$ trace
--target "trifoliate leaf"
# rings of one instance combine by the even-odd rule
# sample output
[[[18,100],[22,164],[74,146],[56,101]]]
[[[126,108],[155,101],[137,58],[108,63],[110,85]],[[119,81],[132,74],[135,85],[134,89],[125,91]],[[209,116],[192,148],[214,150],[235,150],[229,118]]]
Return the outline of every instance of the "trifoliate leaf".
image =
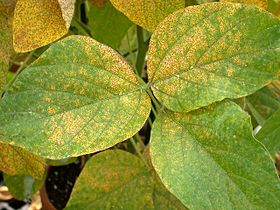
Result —
[[[250,123],[250,117],[232,102],[222,102],[188,113],[175,113],[167,111],[157,116],[152,128],[151,141],[151,156],[154,167],[167,189],[182,201],[182,203],[191,209],[277,209],[280,205],[279,195],[280,191],[280,183],[275,171],[273,163],[269,155],[259,142],[252,137],[252,127]]]
[[[26,52],[40,47],[48,44],[60,38],[67,33],[74,11],[74,0],[39,0],[41,1],[33,0],[17,0],[17,2],[14,14],[13,29],[13,37],[14,49],[19,52]]]
[[[237,98],[248,95],[254,92],[277,78],[280,67],[279,59],[280,55],[279,46],[280,48],[280,22],[277,18],[266,12],[250,5],[246,5],[227,3],[211,3],[197,6],[188,7],[171,15],[162,22],[152,36],[151,41],[148,58],[148,76],[154,93],[158,100],[163,103],[166,107],[174,111],[187,112],[226,98]]]
[[[148,0],[110,0],[113,5],[120,11],[126,15],[131,21],[141,26],[149,31],[154,31],[157,26],[165,17],[179,9],[184,8],[185,4],[184,0]]]
[[[141,129],[149,114],[151,105],[149,96],[144,92],[131,67],[114,50],[90,38],[81,36],[70,36],[54,44],[37,60],[21,73],[11,88],[6,94],[0,104],[0,135],[4,142],[10,143],[12,138],[14,144],[22,147],[31,152],[50,159],[62,159],[103,150],[129,138]]]

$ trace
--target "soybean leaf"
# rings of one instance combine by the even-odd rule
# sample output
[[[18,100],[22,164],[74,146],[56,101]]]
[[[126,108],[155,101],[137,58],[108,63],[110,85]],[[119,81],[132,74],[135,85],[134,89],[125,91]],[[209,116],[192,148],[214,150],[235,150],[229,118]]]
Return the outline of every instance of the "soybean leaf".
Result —
[[[90,6],[87,14],[88,22],[91,31],[92,37],[98,41],[103,43],[115,49],[118,48],[123,38],[128,30],[132,25],[132,24],[127,17],[113,7],[109,1],[104,4],[105,5],[99,6],[93,6],[95,5]]]
[[[69,201],[66,207],[66,210],[75,209],[152,209],[152,199],[153,183],[148,170],[143,162],[135,156],[126,152],[119,150],[115,151],[106,151],[92,157],[87,163],[76,182]]]
[[[280,101],[277,95],[267,87],[264,87],[246,98],[246,103],[250,111],[256,120],[259,125],[263,125],[263,124],[276,110],[280,108]]]
[[[278,197],[280,190],[280,183],[269,155],[259,142],[254,139],[252,135],[252,129],[249,116],[233,103],[228,101],[219,103],[188,113],[175,113],[167,111],[158,116],[152,128],[151,141],[151,156],[153,164],[162,181],[168,189],[188,207],[193,209],[277,209],[280,204]]]
[[[129,0],[131,1],[123,0],[110,0],[114,7],[123,13],[133,22],[141,26],[149,31],[154,31],[158,24],[167,16],[175,11],[179,9],[184,8],[185,2],[184,0],[152,0],[154,1],[148,0]]]
[[[1,39],[0,46],[0,93],[1,95],[3,91],[7,81],[6,82],[7,73],[8,71],[10,58],[13,53],[12,36],[12,17],[15,4],[15,0],[7,1],[0,0],[0,41]]]
[[[220,2],[229,2],[236,3],[249,4],[254,5],[258,7],[262,8],[266,10],[268,9],[268,1],[270,0],[220,0]]]
[[[280,24],[279,20],[268,13],[255,7],[248,5],[225,3],[211,3],[198,6],[187,7],[185,10],[181,10],[171,15],[162,22],[152,36],[148,58],[148,74],[152,89],[155,95],[165,106],[174,111],[187,112],[226,98],[237,98],[248,95],[254,92],[277,78],[277,74],[280,68],[279,56],[280,36],[279,28]]]
[[[275,15],[279,17],[280,17],[280,0],[268,0],[268,11],[269,11]]]
[[[181,202],[169,192],[167,191],[158,178],[156,178],[154,172],[151,172],[139,158],[127,152],[120,150],[109,150],[93,156],[88,162],[77,180],[66,208],[66,210],[71,209],[157,209],[159,210],[164,208],[173,209],[185,209]]]
[[[23,71],[0,103],[0,123],[0,134],[3,141],[7,143],[13,143],[43,157],[51,159],[61,159],[99,151],[112,146],[134,135],[143,125],[149,114],[151,106],[149,96],[142,89],[131,67],[112,49],[90,38],[81,36],[70,36],[54,44],[42,54],[40,58]]]
[[[276,152],[279,152],[280,150],[280,107],[264,124],[259,132],[257,133],[256,138],[262,142],[266,147],[272,156],[273,157],[275,156]]]
[[[44,176],[39,179],[35,179],[31,176],[26,175],[22,175],[10,176],[6,174],[4,174],[4,184],[8,187],[9,191],[12,195],[12,196],[18,200],[31,199],[33,194],[35,194],[39,189],[42,185],[44,181]]]
[[[6,144],[0,143],[0,151],[1,149],[0,158],[0,171],[2,171],[7,174],[12,176],[17,175],[29,175],[34,177],[35,178],[40,179],[43,175],[45,171],[45,160],[42,158],[38,156],[28,152],[23,149],[22,148]]]
[[[19,52],[26,52],[40,47],[48,44],[60,38],[67,33],[74,11],[74,0],[39,0],[41,1],[33,0],[17,0],[17,2],[14,14],[13,29],[13,37],[14,49]]]

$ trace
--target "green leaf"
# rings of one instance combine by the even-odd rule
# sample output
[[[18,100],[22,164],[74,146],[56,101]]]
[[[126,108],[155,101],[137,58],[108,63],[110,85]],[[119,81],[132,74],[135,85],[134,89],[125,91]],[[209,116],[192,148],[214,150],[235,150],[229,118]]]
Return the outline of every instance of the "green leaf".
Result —
[[[276,153],[280,151],[280,107],[264,124],[259,132],[257,133],[256,138],[262,142],[266,147],[270,153],[272,157],[274,157]]]
[[[1,95],[3,91],[7,81],[6,79],[9,66],[9,64],[10,58],[13,53],[12,36],[12,15],[15,4],[16,3],[12,0],[7,2],[2,2],[4,1],[0,0],[0,41],[1,39],[0,46],[0,93]]]
[[[118,149],[117,151],[106,151],[93,156],[87,163],[76,182],[69,201],[65,210],[88,209],[152,209],[152,197],[153,183],[151,179],[150,174],[145,165],[140,159],[133,155]]]
[[[41,179],[35,179],[31,176],[22,175],[10,176],[6,174],[4,174],[4,184],[8,187],[9,191],[12,195],[14,197],[18,200],[31,199],[33,194],[34,194],[37,192],[44,182],[44,177],[41,177]]]
[[[181,202],[169,192],[165,188],[158,178],[155,176],[154,172],[150,171],[140,159],[130,153],[120,150],[108,150],[94,156],[87,162],[85,167],[77,180],[72,192],[70,199],[65,210],[76,209],[142,209],[178,209],[185,209]]]
[[[134,135],[144,124],[149,114],[151,104],[149,96],[144,92],[130,66],[112,49],[90,38],[81,36],[70,36],[54,44],[42,54],[40,58],[22,72],[0,103],[0,137],[5,143],[10,143],[12,138],[14,144],[22,147],[31,152],[50,159],[59,159],[91,153],[108,148]]]
[[[269,11],[278,17],[280,17],[280,0],[268,0],[268,11]]]
[[[0,158],[0,171],[4,171],[3,172],[12,176],[17,175],[29,175],[34,177],[35,178],[40,179],[44,173],[45,171],[45,160],[42,158],[26,151],[22,148],[10,145],[4,144],[0,142],[0,151],[1,149]]]
[[[250,124],[250,117],[237,106],[233,103],[228,101],[219,103],[188,113],[175,113],[167,111],[158,116],[152,128],[151,141],[151,156],[153,164],[162,181],[170,192],[180,199],[185,205],[191,209],[277,209],[280,205],[279,195],[280,191],[280,183],[269,155],[263,147],[252,137],[252,128]]]
[[[14,49],[18,52],[25,52],[30,51],[48,44],[60,38],[67,33],[69,27],[71,22],[72,17],[74,13],[74,0],[39,0],[41,1],[33,0],[17,0],[17,2],[14,14],[13,29],[13,37]]]
[[[154,1],[146,0],[110,0],[114,7],[123,13],[133,22],[141,26],[149,31],[154,31],[158,24],[166,17],[170,14],[179,9],[184,8],[185,2],[184,0],[152,0]]]
[[[277,74],[280,68],[279,56],[280,36],[279,28],[280,24],[279,20],[268,13],[255,7],[248,5],[225,3],[211,3],[198,6],[192,6],[174,13],[162,22],[152,36],[148,58],[148,76],[154,93],[158,100],[163,103],[166,107],[174,111],[187,112],[226,98],[238,98],[252,93],[269,83],[273,80],[277,78]]]
[[[246,97],[246,103],[250,111],[258,123],[260,125],[264,125],[263,124],[276,110],[280,108],[280,101],[277,95],[267,87],[264,87],[250,96]]]
[[[87,13],[88,23],[91,31],[92,37],[98,41],[103,43],[115,49],[119,47],[121,42],[129,28],[132,26],[132,22],[128,21],[130,20],[120,12],[114,8],[110,2],[106,2],[102,7],[91,5]]]

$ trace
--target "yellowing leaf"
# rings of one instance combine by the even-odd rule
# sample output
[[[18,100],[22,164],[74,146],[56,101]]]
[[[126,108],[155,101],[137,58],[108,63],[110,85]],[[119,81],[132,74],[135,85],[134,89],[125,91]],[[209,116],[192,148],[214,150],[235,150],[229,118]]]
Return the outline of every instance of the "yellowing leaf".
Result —
[[[124,13],[131,21],[141,26],[149,31],[154,31],[158,24],[167,16],[175,11],[179,9],[184,8],[185,4],[185,0],[128,0],[110,0],[113,5],[120,11]]]
[[[249,5],[226,3],[211,3],[198,6],[188,7],[172,14],[160,24],[152,36],[149,50],[148,61],[148,77],[155,95],[159,101],[163,103],[166,107],[174,111],[187,112],[226,98],[237,98],[248,95],[254,92],[277,78],[280,67],[279,57],[280,53],[279,49],[280,45],[280,20],[265,11]]]
[[[77,156],[103,150],[129,138],[141,129],[149,114],[151,104],[149,96],[145,93],[128,63],[112,49],[88,37],[80,36],[70,36],[54,44],[46,51],[32,64],[22,72],[0,103],[0,135],[4,142],[8,143],[13,139],[14,144],[22,147],[31,152],[50,159],[61,159],[73,156]]]
[[[17,175],[29,175],[34,177],[35,178],[41,179],[45,171],[45,161],[44,159],[40,157],[30,153],[19,147],[14,146],[6,144],[0,143],[0,171],[4,171],[3,172],[12,176]]]
[[[278,17],[280,17],[280,0],[268,0],[268,11],[272,13]]]
[[[93,156],[87,163],[76,182],[69,201],[65,210],[78,209],[88,210],[103,209],[149,209],[162,210],[160,209],[177,210],[186,209],[178,199],[165,189],[165,188],[162,184],[145,165],[139,158],[127,152],[120,150],[108,150]]]
[[[152,162],[156,171],[164,184],[182,203],[191,209],[278,209],[280,205],[279,195],[280,191],[280,184],[272,161],[268,153],[258,141],[256,141],[252,135],[252,127],[250,123],[250,117],[235,104],[229,101],[225,101],[187,113],[175,113],[170,111],[166,111],[157,116],[152,128],[151,139],[151,154]]]
[[[13,53],[12,36],[12,16],[15,3],[13,0],[5,2],[1,0],[0,1],[0,52],[0,95],[2,92],[6,84],[6,79],[9,66],[9,64],[10,58]]]
[[[74,11],[74,0],[39,0],[41,1],[33,0],[18,0],[16,6],[14,14],[13,29],[13,37],[14,47],[16,51],[21,52],[26,52],[40,47],[48,44],[58,39],[67,33]]]
[[[237,3],[256,5],[255,6],[265,9],[266,11],[268,7],[268,0],[220,0],[220,2],[228,2]]]

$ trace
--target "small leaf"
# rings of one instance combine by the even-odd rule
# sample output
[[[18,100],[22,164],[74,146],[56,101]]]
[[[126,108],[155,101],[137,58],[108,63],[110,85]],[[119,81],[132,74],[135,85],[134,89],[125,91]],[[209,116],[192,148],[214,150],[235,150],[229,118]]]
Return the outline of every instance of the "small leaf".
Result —
[[[184,8],[185,2],[184,0],[152,0],[154,1],[146,0],[110,0],[113,5],[120,11],[126,15],[131,21],[141,26],[149,31],[154,31],[158,24],[167,16],[175,11],[179,9]]]
[[[4,1],[0,0],[0,41],[1,39],[0,46],[0,95],[1,95],[7,82],[6,79],[9,66],[10,57],[11,57],[13,53],[12,34],[12,16],[15,3],[13,0],[6,2],[7,1],[3,2]]]
[[[175,113],[167,111],[158,116],[152,128],[151,141],[151,154],[152,162],[164,185],[190,209],[277,209],[280,205],[279,195],[280,191],[280,183],[269,155],[259,143],[252,137],[252,129],[249,116],[236,105],[231,102],[222,102],[188,113]]]
[[[33,194],[34,194],[37,192],[44,182],[44,177],[41,177],[41,179],[35,179],[31,176],[23,175],[10,176],[6,174],[4,174],[4,184],[8,187],[9,191],[13,196],[15,198],[18,200],[31,199]]]
[[[266,10],[268,9],[268,1],[270,0],[220,0],[220,2],[229,2],[236,3],[249,4],[254,5],[258,7],[262,8]]]
[[[132,22],[128,21],[130,20],[120,12],[114,8],[110,2],[106,2],[103,6],[93,6],[95,5],[90,6],[87,14],[88,22],[91,31],[92,37],[98,41],[103,43],[115,49],[118,48],[123,38],[128,30],[132,26]]]
[[[0,104],[0,135],[4,142],[10,143],[13,138],[13,143],[43,157],[51,159],[61,159],[73,156],[77,156],[103,150],[131,137],[143,126],[149,114],[151,105],[149,96],[144,92],[131,67],[112,49],[90,38],[81,36],[70,36],[52,45],[42,56],[21,73],[9,91],[5,95]]]
[[[0,144],[0,151],[1,149],[0,158],[0,171],[4,171],[3,172],[12,176],[17,175],[29,175],[34,177],[35,178],[40,179],[43,175],[45,171],[45,160],[42,158],[26,151],[23,149],[19,147],[14,146],[1,143]]]
[[[87,162],[85,167],[77,180],[66,208],[66,210],[75,209],[140,209],[156,209],[160,210],[165,208],[171,210],[186,209],[177,198],[167,191],[155,174],[149,170],[141,160],[135,156],[127,152],[120,150],[108,150],[94,156]]]
[[[266,147],[270,153],[272,157],[274,157],[276,153],[280,151],[280,107],[264,124],[259,132],[257,133],[256,138],[262,142]]]
[[[17,2],[14,14],[13,29],[13,41],[15,50],[19,52],[26,52],[40,47],[48,44],[60,38],[67,33],[74,11],[74,0],[39,0],[41,1],[33,0],[17,0]]]
[[[148,58],[148,74],[152,89],[157,99],[161,102],[168,108],[174,111],[187,112],[226,98],[238,98],[252,93],[269,83],[273,80],[277,78],[277,74],[280,68],[279,56],[280,36],[279,28],[280,24],[279,20],[268,13],[255,7],[247,5],[224,3],[211,3],[197,6],[188,7],[171,15],[162,22],[152,36]]]
[[[88,209],[152,209],[152,199],[153,183],[151,179],[150,174],[145,165],[140,159],[133,155],[120,150],[114,151],[111,150],[100,153],[92,157],[87,163],[76,182],[69,201],[65,210]]]
[[[263,124],[276,110],[280,108],[280,101],[277,95],[275,95],[273,91],[266,87],[265,87],[251,95],[246,97],[246,103],[250,111],[258,123],[260,125],[264,125]]]

